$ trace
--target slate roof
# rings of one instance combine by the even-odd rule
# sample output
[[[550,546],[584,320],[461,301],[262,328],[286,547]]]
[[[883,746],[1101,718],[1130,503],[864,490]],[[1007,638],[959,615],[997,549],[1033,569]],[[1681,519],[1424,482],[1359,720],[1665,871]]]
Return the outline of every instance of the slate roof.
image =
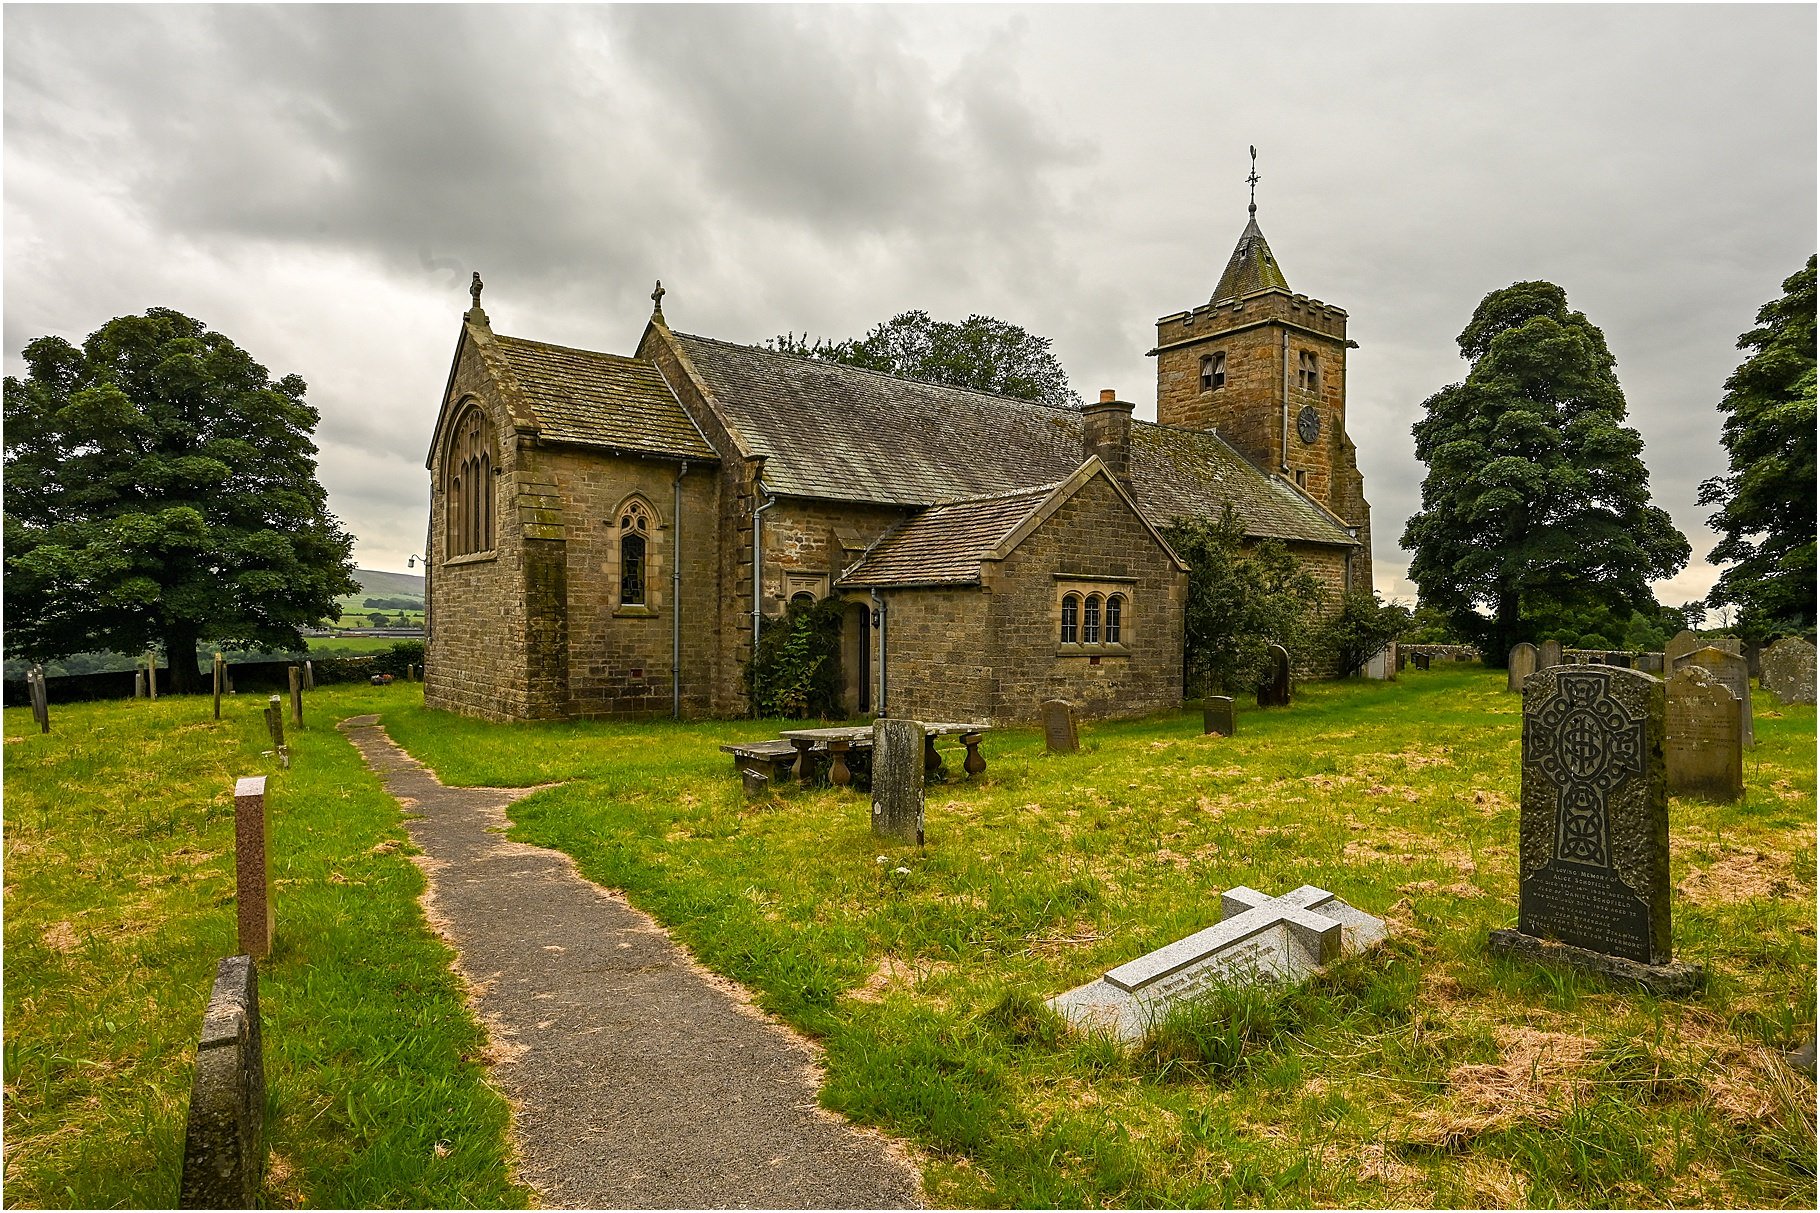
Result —
[[[645,361],[505,336],[493,338],[535,410],[541,436],[549,440],[702,460],[716,460],[715,452],[683,409],[654,364]]]
[[[1288,289],[1286,280],[1272,254],[1253,213],[1212,296],[1211,301],[1231,299],[1270,287]]]
[[[993,497],[934,505],[887,534],[839,578],[841,584],[859,586],[977,584],[982,560],[1034,512],[1058,486],[1050,484]]]
[[[675,338],[733,426],[754,453],[765,455],[764,484],[773,494],[910,506],[969,500],[1060,483],[1083,463],[1080,413],[990,394],[924,383],[676,332]],[[1158,526],[1184,516],[1215,516],[1231,501],[1248,536],[1337,544],[1356,543],[1341,525],[1286,484],[1265,476],[1212,432],[1132,422],[1132,495]]]

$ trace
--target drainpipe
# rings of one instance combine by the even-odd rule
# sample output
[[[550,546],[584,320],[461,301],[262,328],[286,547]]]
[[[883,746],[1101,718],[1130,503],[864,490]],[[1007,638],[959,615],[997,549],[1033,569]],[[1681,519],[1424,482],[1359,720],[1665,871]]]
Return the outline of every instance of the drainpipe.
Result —
[[[1280,451],[1281,455],[1280,467],[1283,475],[1287,478],[1291,470],[1287,461],[1289,427],[1290,373],[1288,360],[1289,348],[1288,330],[1283,330],[1281,341],[1282,382],[1281,386],[1282,408],[1281,441]]]
[[[752,590],[752,659],[756,660],[762,614],[762,522],[761,515],[777,503],[776,498],[768,496],[761,483],[755,479],[754,488],[757,495],[769,498],[753,510]],[[753,715],[757,716],[757,704],[755,699],[751,706]]]
[[[886,702],[887,680],[887,628],[885,603],[875,587],[869,593],[873,608],[874,631],[877,638],[877,690],[874,715],[882,717],[888,715]]]
[[[682,541],[682,480],[690,466],[685,459],[680,465],[673,484],[673,513],[671,552],[673,569],[672,580],[673,629],[672,646],[673,719],[680,720],[680,701],[681,679],[680,661],[681,643],[681,603],[682,581],[681,557]]]

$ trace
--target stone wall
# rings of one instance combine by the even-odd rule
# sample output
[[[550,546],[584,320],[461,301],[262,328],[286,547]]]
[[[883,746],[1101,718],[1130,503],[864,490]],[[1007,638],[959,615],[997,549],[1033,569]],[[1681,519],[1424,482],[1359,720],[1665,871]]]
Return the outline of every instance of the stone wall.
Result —
[[[997,721],[993,676],[1005,668],[1005,654],[995,662],[985,641],[991,595],[979,587],[880,590],[886,605],[888,662],[886,704],[888,715],[928,721]]]

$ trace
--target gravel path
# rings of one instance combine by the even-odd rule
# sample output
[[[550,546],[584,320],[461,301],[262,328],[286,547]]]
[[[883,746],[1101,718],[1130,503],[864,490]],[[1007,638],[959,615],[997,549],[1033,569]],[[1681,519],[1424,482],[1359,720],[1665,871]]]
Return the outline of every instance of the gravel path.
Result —
[[[813,1047],[757,1010],[740,988],[704,970],[652,920],[619,896],[583,879],[565,854],[506,840],[506,806],[534,789],[448,788],[401,750],[370,715],[340,724],[411,818],[405,822],[427,876],[425,912],[451,943],[499,1059],[493,1076],[511,1101],[520,1175],[546,1206],[580,1208],[883,1208],[920,1206],[920,1176],[901,1150],[880,1134],[854,1127],[817,1106],[819,1075]]]

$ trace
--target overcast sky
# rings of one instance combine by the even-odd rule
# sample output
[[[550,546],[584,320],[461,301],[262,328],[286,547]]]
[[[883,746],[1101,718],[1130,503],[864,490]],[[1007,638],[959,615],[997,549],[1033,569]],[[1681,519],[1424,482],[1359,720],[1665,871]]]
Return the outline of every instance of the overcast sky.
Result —
[[[677,330],[753,343],[786,330],[845,338],[910,307],[952,320],[983,312],[1047,336],[1082,397],[1109,386],[1154,418],[1154,319],[1206,301],[1245,223],[1247,145],[1259,147],[1259,221],[1293,289],[1348,309],[1352,336],[1348,419],[1373,505],[1378,590],[1413,601],[1399,539],[1423,476],[1409,432],[1425,397],[1466,373],[1453,341],[1484,294],[1524,278],[1556,281],[1609,338],[1661,504],[1693,542],[1694,562],[1657,592],[1670,605],[1704,594],[1716,575],[1696,485],[1725,468],[1715,405],[1756,312],[1815,249],[1815,9],[1809,5],[940,7],[916,6],[5,6],[5,370],[22,374],[22,345],[49,332],[78,341],[113,316],[172,306],[231,336],[276,374],[301,373],[320,412],[321,477],[365,567],[397,570],[422,547],[429,493],[423,458],[476,268],[496,332],[630,354],[659,276]]]

